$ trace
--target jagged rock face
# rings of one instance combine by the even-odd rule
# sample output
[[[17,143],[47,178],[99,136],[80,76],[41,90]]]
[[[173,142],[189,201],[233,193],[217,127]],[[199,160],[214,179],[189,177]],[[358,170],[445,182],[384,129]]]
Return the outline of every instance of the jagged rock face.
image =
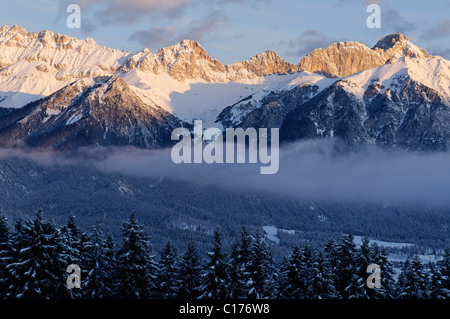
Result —
[[[344,142],[351,149],[358,149],[363,146],[374,145],[384,148],[393,149],[402,149],[418,151],[448,151],[450,144],[450,109],[445,104],[436,91],[417,82],[405,75],[398,90],[389,89],[381,91],[372,85],[365,91],[363,100],[346,90],[348,83],[344,80],[339,81],[287,115],[283,123],[280,133],[280,138],[285,141],[291,141],[300,139],[327,138],[334,137]]]
[[[165,73],[180,81],[188,79],[200,79],[210,82],[215,82],[234,81],[263,76],[271,74],[281,74],[292,73],[298,71],[298,66],[286,62],[273,51],[268,51],[258,54],[247,60],[229,65],[224,65],[219,61],[212,58],[206,52],[197,41],[184,40],[177,45],[161,49],[155,55],[149,51],[143,52],[144,56],[137,55],[130,58],[121,69],[122,73],[134,68],[147,72],[151,72],[157,74]]]
[[[366,145],[417,150],[448,150],[450,138],[450,63],[441,57],[433,56],[410,42],[406,36],[399,34],[389,35],[379,40],[373,48],[356,42],[335,43],[324,49],[314,50],[297,65],[289,64],[272,51],[257,54],[247,60],[226,65],[208,55],[198,42],[186,40],[153,54],[149,49],[133,54],[98,46],[93,39],[79,40],[51,32],[30,33],[18,26],[10,27],[0,27],[0,146],[15,146],[51,147],[59,149],[75,149],[80,146],[101,145],[131,145],[150,148],[171,144],[170,135],[174,128],[188,125],[175,117],[216,119],[223,127],[281,128],[281,138],[286,141],[309,138],[339,138],[352,148]],[[180,111],[179,105],[189,106]]]
[[[307,101],[313,96],[317,94],[319,89],[317,85],[306,84],[297,86],[291,90],[284,90],[279,92],[271,91],[259,101],[250,100],[250,97],[234,105],[225,108],[217,118],[216,122],[220,123],[225,127],[241,127],[245,129],[249,127],[280,128],[287,114]]]
[[[410,42],[406,36],[397,33],[380,39],[375,46],[371,49],[365,45],[357,42],[345,42],[333,43],[325,49],[316,49],[302,59],[299,65],[299,69],[304,71],[320,73],[333,77],[343,77],[371,68],[379,67],[394,57],[419,57],[430,58],[431,56],[423,49],[417,47]]]
[[[236,79],[242,76],[252,77],[259,76],[264,76],[272,74],[284,74],[296,72],[298,71],[298,66],[289,63],[285,61],[276,53],[273,51],[269,50],[263,53],[255,55],[251,58],[242,62],[238,62],[230,65],[227,67],[228,71],[228,77],[231,79]]]
[[[424,49],[418,47],[412,44],[405,35],[399,33],[395,34],[388,35],[379,40],[376,45],[372,49],[374,50],[382,56],[386,61],[391,58],[397,53],[400,55],[397,56],[420,58],[431,58],[431,55],[427,53]]]
[[[310,72],[321,73],[333,77],[343,77],[366,69],[381,66],[385,61],[381,56],[363,44],[355,42],[341,42],[339,43],[333,43],[325,49],[316,49],[301,60],[299,67],[302,70]]]
[[[157,74],[166,73],[178,81],[182,81],[186,79],[195,79],[200,78],[210,82],[221,78],[220,74],[226,72],[226,67],[218,61],[210,57],[197,41],[184,40],[177,45],[161,49],[155,55],[148,51],[144,58],[135,63],[135,67],[140,70],[146,72],[151,72]],[[131,57],[128,63],[130,69],[133,65],[130,61],[136,58]]]
[[[0,29],[0,67],[4,68],[20,61],[35,62],[40,62],[42,70],[46,70],[51,72],[60,79],[69,78],[73,80],[84,77],[93,77],[103,75],[110,75],[114,73],[120,65],[120,60],[129,54],[129,53],[111,49],[97,45],[93,39],[79,40],[75,38],[45,30],[39,33],[29,32],[18,26],[9,27],[5,26]]]
[[[128,86],[124,80],[116,76],[106,78],[96,83],[74,83],[46,98],[29,104],[23,108],[13,111],[1,118],[0,133],[0,143],[3,147],[22,146],[21,144],[34,147],[50,147],[62,150],[73,150],[83,146],[111,146],[129,145],[148,148],[155,148],[171,144],[170,136],[173,129],[180,127],[184,124],[171,114],[157,106],[144,104],[140,99]]]
[[[280,130],[280,137],[282,141],[292,141],[298,139],[312,139],[322,137],[337,137],[347,141],[348,144],[353,147],[370,143],[370,137],[365,130],[362,124],[364,117],[364,105],[361,101],[354,97],[339,85],[335,85],[328,88],[298,108],[292,111],[286,118]]]

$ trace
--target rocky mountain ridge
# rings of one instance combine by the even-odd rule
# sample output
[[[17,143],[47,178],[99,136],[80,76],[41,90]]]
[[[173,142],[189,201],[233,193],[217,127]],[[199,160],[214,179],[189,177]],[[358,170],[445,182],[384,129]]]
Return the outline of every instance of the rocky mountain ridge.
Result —
[[[51,32],[30,33],[18,26],[10,27],[5,26],[0,29],[0,144],[5,147],[21,145],[72,149],[81,146],[132,145],[145,148],[153,148],[168,145],[172,128],[188,125],[194,119],[201,119],[220,128],[233,127],[276,127],[281,129],[281,138],[286,141],[308,138],[340,138],[351,146],[368,145],[419,150],[447,150],[450,145],[450,118],[447,113],[450,102],[450,62],[438,56],[433,56],[410,42],[403,34],[394,34],[383,37],[371,48],[357,42],[335,43],[324,49],[316,49],[302,59],[298,65],[288,63],[272,50],[257,54],[247,60],[226,65],[211,57],[196,41],[186,40],[153,53],[148,48],[136,53],[123,52],[100,46],[92,39],[80,40]]]

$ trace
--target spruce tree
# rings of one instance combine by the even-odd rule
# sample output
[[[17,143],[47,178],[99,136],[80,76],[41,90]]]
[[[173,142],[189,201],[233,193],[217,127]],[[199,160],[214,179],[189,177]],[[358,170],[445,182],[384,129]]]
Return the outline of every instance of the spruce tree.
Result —
[[[202,275],[202,284],[201,289],[202,293],[200,298],[205,299],[223,299],[227,297],[227,265],[224,259],[224,255],[222,252],[222,236],[219,230],[217,228],[214,232],[214,243],[212,248],[210,252],[208,252],[209,261],[206,267],[205,271]]]
[[[440,294],[446,297],[444,298],[450,299],[450,249],[448,246],[446,249],[445,247],[442,257],[442,259],[437,262],[437,269],[441,275],[441,290]]]
[[[424,299],[428,298],[427,289],[428,281],[428,277],[423,265],[421,261],[416,254],[411,260],[407,259],[404,263],[403,267],[398,279],[397,285],[396,298],[401,299]]]
[[[374,290],[368,287],[366,282],[369,275],[367,272],[368,265],[373,264],[373,253],[369,245],[370,240],[366,237],[363,237],[361,246],[356,250],[355,257],[355,262],[356,272],[353,280],[351,280],[350,284],[347,288],[348,299],[372,299],[374,294]]]
[[[122,229],[122,243],[117,255],[117,264],[118,296],[122,298],[133,299],[145,299],[150,298],[155,290],[154,279],[156,267],[154,263],[151,254],[152,248],[148,234],[144,230],[143,226],[138,223],[134,213],[130,213],[128,221],[124,222]]]
[[[157,292],[158,298],[167,299],[173,299],[177,297],[178,292],[179,288],[178,275],[178,252],[175,246],[169,241],[164,245],[161,251],[158,266],[158,270],[156,278]]]
[[[394,298],[396,286],[395,288],[396,282],[394,277],[395,273],[392,263],[388,258],[385,248],[374,245],[373,252],[373,263],[379,265],[381,270],[381,288],[374,288],[372,297],[375,299],[390,299]]]
[[[237,237],[232,245],[231,250],[229,263],[228,268],[228,282],[227,286],[228,290],[228,298],[235,299],[245,298],[246,290],[246,283],[244,282],[241,264],[240,245],[240,241]]]
[[[241,298],[248,298],[252,283],[251,272],[250,268],[252,260],[252,252],[253,238],[245,227],[242,227],[239,243],[238,254],[238,269],[241,286]]]
[[[434,299],[448,299],[449,297],[447,289],[444,288],[443,276],[439,268],[431,264],[430,269],[430,281],[429,279],[427,290],[429,298]]]
[[[77,225],[76,218],[74,215],[70,214],[67,220],[67,224],[61,228],[61,233],[67,249],[68,259],[69,257],[68,264],[78,264],[83,270],[82,260],[82,256],[81,258],[82,253],[83,237],[82,232]]]
[[[98,219],[92,229],[90,240],[86,244],[86,260],[85,264],[86,272],[82,285],[83,291],[83,295],[87,298],[98,299],[110,297],[113,295],[113,289],[110,280],[114,275],[111,271],[111,262],[110,257],[107,253],[106,240],[101,229],[100,221],[99,223]]]
[[[67,265],[74,264],[79,266],[81,270],[81,278],[85,278],[88,274],[88,266],[87,255],[86,251],[90,241],[89,236],[78,227],[76,218],[74,214],[69,214],[67,220],[67,224],[60,228],[61,233],[66,250],[66,254],[68,258]],[[72,289],[72,293],[73,297],[78,298],[82,297],[84,291],[80,289]]]
[[[10,237],[10,231],[7,219],[5,216],[1,216],[0,219],[0,299],[4,299],[6,297],[9,279],[9,275],[6,267],[11,261],[11,254],[12,256]]]
[[[338,296],[333,279],[333,274],[330,266],[327,259],[324,256],[322,252],[319,252],[312,265],[312,271],[313,271],[311,283],[308,285],[307,294],[310,298],[321,299],[336,299]]]
[[[25,222],[19,221],[16,227],[16,231],[13,237],[13,260],[7,267],[11,278],[11,282],[8,297],[15,298],[24,298],[55,299],[71,297],[71,292],[66,285],[68,260],[65,247],[60,233],[52,221],[43,221],[39,210],[34,220]]]
[[[249,266],[251,282],[250,286],[249,295],[250,298],[263,299],[272,297],[276,294],[274,282],[276,282],[276,276],[274,264],[271,252],[266,244],[257,232],[253,246],[250,264]]]
[[[303,278],[301,278],[302,257],[302,253],[299,246],[295,245],[288,259],[284,261],[280,270],[280,275],[279,294],[280,298],[287,299],[301,299],[304,297],[303,292],[304,292],[303,285]]]
[[[110,291],[112,297],[117,296],[118,294],[118,289],[119,283],[117,278],[118,268],[117,255],[116,246],[112,235],[108,227],[106,230],[104,249],[104,253],[109,264],[108,270],[107,271],[109,276],[107,285]]]
[[[336,287],[342,299],[348,299],[353,296],[357,286],[360,286],[361,282],[358,282],[358,267],[355,261],[356,259],[356,251],[357,251],[353,236],[350,232],[349,234],[343,236],[340,243],[337,247],[337,254],[339,258],[337,262],[336,273]]]
[[[338,248],[338,244],[335,239],[329,239],[324,246],[322,252],[323,258],[329,271],[329,278],[333,283],[337,297],[341,298],[339,291],[337,287],[339,280],[337,277],[339,263]]]
[[[178,294],[178,298],[185,299],[196,299],[199,297],[199,293],[201,281],[200,280],[202,269],[200,262],[200,258],[197,249],[193,240],[190,240],[188,244],[185,252],[181,258],[179,266],[178,278],[179,286]]]

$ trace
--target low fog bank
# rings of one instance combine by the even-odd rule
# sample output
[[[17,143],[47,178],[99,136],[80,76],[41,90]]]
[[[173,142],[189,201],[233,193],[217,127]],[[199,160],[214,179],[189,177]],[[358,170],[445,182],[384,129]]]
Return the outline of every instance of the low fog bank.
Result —
[[[83,149],[75,156],[68,156],[48,151],[23,151],[6,149],[0,150],[0,159],[11,160],[18,158],[29,160],[48,167],[69,165],[87,167],[107,173],[119,173],[125,175],[158,178],[164,177],[168,179],[222,186],[249,191],[258,190],[293,196],[300,199],[331,201],[385,202],[402,204],[450,205],[450,153],[434,153],[424,154],[408,152],[391,152],[375,150],[337,155],[334,151],[334,142],[330,140],[296,142],[280,147],[279,169],[277,173],[272,175],[260,175],[260,167],[265,164],[174,164],[171,159],[171,149],[147,150],[132,148]]]

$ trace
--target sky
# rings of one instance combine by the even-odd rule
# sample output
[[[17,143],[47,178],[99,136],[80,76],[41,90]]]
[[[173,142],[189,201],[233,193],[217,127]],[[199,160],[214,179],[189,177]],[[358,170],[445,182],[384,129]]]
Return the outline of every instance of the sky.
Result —
[[[45,29],[82,39],[93,38],[97,43],[111,48],[133,52],[147,48],[156,53],[160,48],[175,44],[184,39],[197,40],[211,56],[225,64],[229,64],[247,59],[255,54],[269,50],[274,50],[286,61],[297,64],[306,55],[315,48],[324,48],[333,42],[346,41],[358,41],[372,48],[381,37],[393,33],[403,33],[415,44],[424,48],[430,53],[450,59],[450,0],[421,1],[417,0],[323,0],[317,1],[295,0],[93,0],[0,0],[0,25],[18,25],[32,32],[38,32]],[[69,15],[66,8],[71,4],[78,4],[81,9],[81,28],[69,28],[66,23]],[[366,22],[371,13],[367,11],[368,5],[373,3],[380,5],[381,28],[369,28]]]

